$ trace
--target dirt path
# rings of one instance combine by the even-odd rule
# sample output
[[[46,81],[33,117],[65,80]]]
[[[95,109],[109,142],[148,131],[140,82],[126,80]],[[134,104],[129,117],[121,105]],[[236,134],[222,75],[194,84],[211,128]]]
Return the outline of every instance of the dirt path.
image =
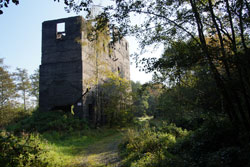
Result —
[[[87,147],[86,150],[87,150],[82,161],[81,166],[84,167],[119,167],[120,161],[118,154],[118,146],[121,141],[122,135],[118,133],[107,137],[106,137],[99,141]]]

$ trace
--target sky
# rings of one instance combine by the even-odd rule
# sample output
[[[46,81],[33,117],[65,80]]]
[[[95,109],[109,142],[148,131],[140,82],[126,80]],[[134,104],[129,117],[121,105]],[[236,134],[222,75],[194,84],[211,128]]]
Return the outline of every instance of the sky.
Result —
[[[29,74],[33,73],[35,69],[38,69],[41,62],[41,42],[42,22],[47,20],[51,20],[68,17],[75,16],[77,15],[74,12],[68,13],[64,10],[64,5],[62,0],[60,3],[56,2],[53,0],[22,0],[19,5],[10,5],[8,8],[4,8],[4,14],[0,16],[0,58],[4,58],[4,64],[8,66],[10,71],[14,71],[17,67],[24,68],[28,70]],[[140,81],[142,84],[151,80],[151,74],[146,74],[143,72],[139,72],[139,69],[135,68],[135,64],[131,58],[130,74],[131,72],[131,80],[136,81]],[[138,50],[138,45],[134,37],[126,37],[129,43],[129,50],[131,54]],[[146,56],[156,56],[160,55],[161,50],[158,51],[147,53]],[[100,4],[103,5],[103,1],[99,2],[96,0],[96,4]],[[78,15],[82,15],[81,13]]]

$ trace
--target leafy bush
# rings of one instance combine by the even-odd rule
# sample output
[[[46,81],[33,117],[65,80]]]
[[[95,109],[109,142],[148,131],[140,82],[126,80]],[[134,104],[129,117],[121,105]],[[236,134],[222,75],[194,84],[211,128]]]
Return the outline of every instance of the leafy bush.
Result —
[[[131,103],[132,105],[132,95],[130,89],[130,82],[123,78],[122,78],[118,75],[108,71],[107,76],[108,80],[105,81],[101,86],[102,95],[103,103],[104,117],[106,121],[103,121],[111,127],[116,126],[125,127],[128,123],[132,122],[134,116],[132,110]]]
[[[57,111],[43,112],[35,111],[31,116],[27,118],[20,121],[19,122],[8,127],[6,128],[9,130],[17,132],[28,131],[26,132],[31,132],[38,131],[36,132],[55,131],[67,131],[80,130],[88,128],[87,124],[84,120],[77,117],[76,117],[70,113],[66,113],[62,111]]]
[[[33,135],[24,135],[21,137],[14,136],[13,134],[4,131],[0,133],[0,162],[1,166],[5,167],[9,166],[10,167],[44,167],[48,166],[48,162],[41,155],[45,153],[45,151],[40,147],[38,138]]]
[[[23,109],[19,108],[15,108],[11,106],[5,106],[5,107],[0,109],[0,127],[4,127],[8,125],[9,124],[20,121],[20,120],[25,118],[29,116],[31,112],[29,111],[23,111]]]
[[[242,167],[250,165],[249,161],[250,151],[250,145],[248,141],[248,135],[244,135],[240,134],[238,130],[232,126],[230,122],[226,120],[222,120],[224,121],[212,122],[213,121],[208,122],[188,136],[179,141],[172,147],[169,150],[171,153],[176,155],[185,162],[186,166],[211,167],[217,167],[226,166],[231,167],[240,166]]]
[[[139,129],[129,129],[125,138],[124,142],[120,145],[121,155],[124,158],[123,163],[124,166],[143,167],[149,167],[162,166],[165,159],[173,159],[176,157],[167,151],[170,146],[176,144],[176,139],[182,137],[187,136],[188,132],[179,128],[172,124],[170,125],[165,124],[159,128],[154,127],[150,127],[148,123],[142,127],[137,128]]]
[[[184,167],[233,167],[237,166],[246,167],[250,166],[250,152],[249,133],[243,133],[234,128],[230,122],[226,120],[221,120],[219,121],[208,121],[200,128],[194,131],[187,131],[177,127],[173,124],[161,123],[157,122],[147,123],[138,127],[138,129],[129,129],[126,137],[120,147],[121,156],[123,157],[123,166],[140,167]]]

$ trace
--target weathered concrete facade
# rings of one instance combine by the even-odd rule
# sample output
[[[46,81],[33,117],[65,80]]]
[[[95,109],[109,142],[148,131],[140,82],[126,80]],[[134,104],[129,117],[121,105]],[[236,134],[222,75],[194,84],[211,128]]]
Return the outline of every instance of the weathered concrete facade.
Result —
[[[41,111],[47,111],[55,109],[68,109],[69,111],[70,106],[74,105],[74,111],[79,115],[88,119],[93,109],[94,93],[93,89],[88,92],[86,96],[82,97],[89,85],[86,84],[86,80],[93,78],[95,74],[95,63],[91,62],[90,57],[95,51],[93,47],[88,43],[83,46],[79,41],[84,41],[84,32],[82,28],[86,21],[80,16],[43,22],[42,27],[42,62],[40,68],[40,92],[39,105]],[[107,65],[111,72],[119,72],[121,76],[129,80],[130,78],[130,65],[128,48],[129,48],[128,42],[124,39],[122,39],[113,46],[112,53],[108,52],[104,52],[100,55],[98,55]],[[59,30],[59,25],[63,25],[65,29]],[[104,80],[105,76],[100,76],[100,80]]]

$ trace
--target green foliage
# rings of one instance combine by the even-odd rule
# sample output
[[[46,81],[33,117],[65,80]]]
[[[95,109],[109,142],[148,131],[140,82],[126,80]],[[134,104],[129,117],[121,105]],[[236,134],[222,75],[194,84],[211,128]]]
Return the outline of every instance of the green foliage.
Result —
[[[194,40],[190,40],[186,41],[182,41],[172,42],[165,51],[161,58],[153,63],[152,66],[148,66],[149,69],[156,70],[154,77],[154,82],[161,82],[165,83],[166,87],[162,89],[161,93],[158,97],[157,104],[156,116],[163,117],[169,121],[174,123],[178,126],[188,129],[196,129],[209,117],[224,115],[225,111],[223,107],[223,100],[211,75],[211,71],[206,64],[206,60],[200,56],[200,49]]]
[[[8,125],[12,124],[30,116],[31,113],[26,111],[23,111],[23,108],[20,107],[18,108],[15,107],[15,108],[11,106],[6,106],[0,110],[0,128],[6,127]]]
[[[183,162],[186,166],[209,167],[216,167],[225,166],[232,167],[239,166],[246,167],[250,165],[249,159],[246,157],[249,157],[250,146],[248,141],[249,135],[239,133],[239,131],[233,127],[228,120],[222,120],[214,122],[212,121],[208,122],[185,138],[182,139],[177,142],[174,147],[170,148],[170,152],[178,156]]]
[[[16,70],[17,72],[15,74],[16,79],[17,83],[17,90],[22,92],[20,94],[20,95],[23,101],[24,110],[26,110],[27,106],[27,101],[29,97],[28,95],[31,91],[31,84],[29,79],[28,74],[26,69],[17,68]]]
[[[40,142],[36,136],[25,134],[23,136],[19,137],[13,135],[13,134],[2,131],[0,134],[0,162],[1,166],[6,167],[47,167],[49,163],[45,161],[47,160],[42,156],[45,152],[46,151],[42,149],[40,145]]]
[[[123,160],[123,166],[143,167],[164,166],[162,162],[167,159],[171,159],[175,157],[175,156],[168,152],[168,148],[175,144],[177,139],[182,138],[188,134],[188,132],[179,128],[172,124],[170,125],[165,124],[165,123],[160,126],[162,127],[156,126],[151,125],[150,127],[147,121],[146,124],[142,125],[136,129],[129,129],[125,138],[122,144],[120,145],[121,155],[124,159]]]
[[[13,74],[8,71],[8,66],[3,65],[3,59],[0,59],[0,119],[0,127],[6,126],[8,124],[17,121],[22,118],[29,115],[31,111],[31,108],[27,109],[27,102],[30,91],[30,87],[29,78],[26,70],[21,69],[17,68],[18,72]],[[21,93],[21,96],[24,102],[21,106],[17,98],[20,97],[18,93]],[[34,79],[34,76],[30,77]],[[38,74],[35,75],[38,76]],[[38,91],[38,89],[35,90]],[[26,113],[23,112],[26,111]],[[36,85],[38,84],[37,82]]]
[[[101,91],[104,93],[102,94],[106,97],[103,97],[104,103],[103,105],[105,118],[107,119],[107,122],[109,126],[125,126],[125,125],[133,120],[133,114],[131,106],[132,101],[130,82],[116,74],[112,73],[108,73],[108,78],[106,82],[101,86]]]
[[[13,133],[5,133],[10,135],[14,137],[12,138],[11,137],[9,142],[15,142],[14,138],[18,141],[21,141],[19,145],[22,150],[20,152],[26,150],[26,145],[22,144],[29,143],[32,147],[39,148],[40,152],[34,152],[34,156],[37,160],[41,160],[41,167],[44,164],[50,167],[80,166],[82,162],[78,160],[84,157],[82,155],[89,151],[87,147],[90,145],[94,145],[94,143],[100,141],[105,138],[112,140],[112,135],[118,135],[118,131],[114,129],[107,129],[103,128],[93,129],[88,128],[87,124],[84,120],[77,118],[70,113],[66,113],[62,111],[41,112],[35,111],[32,115],[16,123],[12,124],[7,127],[8,131],[14,131],[17,136],[11,135]],[[10,161],[14,161],[21,164],[28,158],[32,160],[30,157],[24,159],[16,158],[13,156],[7,156],[12,155],[11,148],[4,151],[6,157],[4,158]],[[28,155],[33,157],[33,155],[26,151]],[[33,164],[34,167],[37,166]]]
[[[0,111],[4,110],[6,108],[10,107],[13,101],[13,100],[17,95],[16,89],[16,85],[14,84],[14,80],[11,73],[7,70],[7,68],[3,63],[3,59],[0,59]]]
[[[143,167],[169,167],[173,166],[180,167],[219,167],[223,166],[232,167],[239,166],[246,167],[250,165],[249,158],[250,154],[249,133],[241,133],[231,125],[231,123],[227,120],[224,119],[220,120],[207,122],[201,127],[194,131],[187,131],[177,127],[175,125],[157,121],[140,125],[137,129],[129,129],[123,142],[120,146],[121,155],[123,159],[122,163],[124,166]]]
[[[132,91],[133,107],[134,105],[135,115],[138,116],[151,115],[155,116],[157,113],[157,109],[158,101],[159,97],[162,92],[162,84],[156,84],[149,82],[142,85],[138,82],[134,83],[136,82],[131,81]]]
[[[210,111],[206,108],[199,107],[199,97],[194,97],[194,93],[192,88],[180,87],[175,87],[177,88],[168,89],[164,90],[162,94],[160,96],[158,100],[158,109],[157,116],[160,117],[169,122],[174,123],[178,126],[187,129],[195,129],[201,126],[204,121],[208,118],[208,113],[206,112]]]
[[[32,95],[36,98],[37,104],[39,100],[39,76],[40,78],[39,73],[39,69],[36,69],[32,75],[30,76],[31,84],[31,93],[30,91],[31,95]]]
[[[142,86],[140,82],[135,82],[131,81],[132,92],[133,94],[132,93],[133,97],[132,95],[134,109],[135,111],[135,115],[138,116],[143,116],[145,115],[147,111],[149,106],[148,101],[149,95],[146,93],[147,92],[142,90]]]
[[[63,111],[56,111],[44,112],[34,111],[31,116],[18,122],[18,123],[11,125],[6,129],[8,129],[12,131],[19,132],[25,131],[29,132],[33,132],[58,131],[65,131],[82,130],[88,128],[87,123],[82,119],[76,117],[70,113],[67,113]]]

